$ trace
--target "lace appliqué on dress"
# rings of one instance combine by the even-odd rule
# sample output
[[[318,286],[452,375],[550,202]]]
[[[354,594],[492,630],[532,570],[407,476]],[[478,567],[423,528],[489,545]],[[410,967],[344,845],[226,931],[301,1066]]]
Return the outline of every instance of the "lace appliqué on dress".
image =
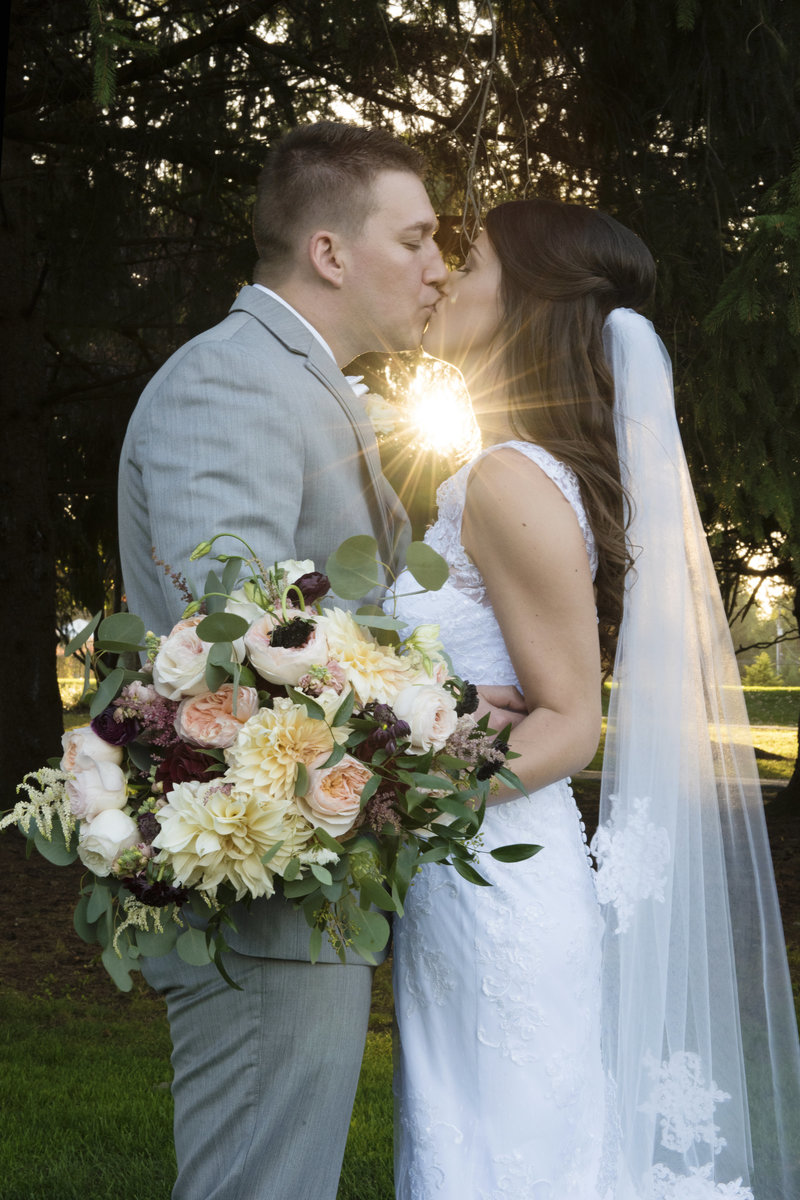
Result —
[[[667,831],[649,820],[650,798],[633,799],[626,821],[618,797],[611,796],[611,821],[597,829],[591,843],[591,849],[597,863],[597,893],[600,904],[614,904],[618,922],[615,933],[627,931],[637,902],[648,899],[663,901],[667,866],[670,856],[670,843]]]

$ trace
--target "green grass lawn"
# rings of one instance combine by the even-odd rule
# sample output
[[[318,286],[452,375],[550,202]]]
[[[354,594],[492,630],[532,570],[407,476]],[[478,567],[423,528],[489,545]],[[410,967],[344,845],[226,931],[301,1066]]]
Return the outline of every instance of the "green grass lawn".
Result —
[[[3,1135],[0,1141],[0,1200],[168,1200],[175,1172],[172,1130],[170,1043],[163,1003],[143,986],[109,1003],[49,993],[57,982],[44,980],[40,992],[31,996],[0,988],[0,1075],[3,1081]],[[374,1020],[368,1038],[337,1200],[392,1200],[392,1169],[391,1016],[385,1007],[390,991],[385,967],[377,982]]]

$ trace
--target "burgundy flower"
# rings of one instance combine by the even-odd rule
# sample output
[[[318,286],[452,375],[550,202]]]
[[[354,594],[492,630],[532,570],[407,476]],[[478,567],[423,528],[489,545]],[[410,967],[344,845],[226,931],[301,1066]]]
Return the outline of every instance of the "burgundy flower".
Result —
[[[119,720],[115,718],[115,714],[118,710],[111,704],[100,714],[91,721],[91,728],[98,736],[110,744],[117,746],[123,746],[134,740],[139,734],[141,730],[140,722],[136,718],[130,717]]]
[[[165,794],[172,790],[174,785],[183,782],[208,780],[214,776],[213,761],[206,755],[183,742],[179,742],[167,748],[164,758],[157,768],[155,774],[155,782],[163,784],[163,790]]]
[[[150,845],[159,832],[161,827],[156,815],[152,812],[140,812],[136,818],[143,844]]]
[[[390,705],[370,701],[357,716],[364,718],[370,718],[375,722],[375,726],[364,741],[354,748],[353,752],[355,756],[366,762],[371,762],[373,755],[380,748],[390,755],[396,754],[398,739],[410,736],[410,727],[408,723],[398,719]]]
[[[312,605],[328,593],[330,589],[330,582],[327,576],[323,573],[315,571],[306,573],[295,580],[293,586],[298,588],[302,594],[306,605]],[[291,601],[292,594],[290,591],[289,600]]]
[[[173,903],[179,906],[186,902],[189,898],[189,892],[186,888],[174,885],[163,880],[150,880],[145,874],[123,877],[121,882],[140,902],[153,907],[160,907]]]
[[[474,684],[465,681],[461,695],[456,706],[456,715],[460,717],[467,714],[471,714],[475,712],[478,706],[479,700],[477,688]]]

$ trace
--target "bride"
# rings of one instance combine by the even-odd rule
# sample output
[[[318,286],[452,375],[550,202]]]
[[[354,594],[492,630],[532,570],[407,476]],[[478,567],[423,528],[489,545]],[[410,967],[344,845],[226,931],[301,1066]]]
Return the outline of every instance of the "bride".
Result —
[[[650,324],[636,312],[651,296],[656,276],[652,258],[638,238],[604,213],[579,206],[532,199],[496,207],[429,324],[424,348],[462,368],[482,427],[485,451],[439,488],[439,517],[426,538],[450,563],[450,578],[441,592],[413,596],[400,577],[399,613],[411,623],[437,622],[457,673],[484,687],[516,684],[528,709],[512,730],[513,767],[528,795],[497,789],[483,825],[483,846],[537,841],[544,849],[524,864],[482,863],[490,888],[477,887],[436,865],[422,868],[395,929],[394,986],[399,1038],[395,1175],[398,1200],[787,1200],[800,1194],[800,1058],[784,947],[755,766],[733,652],[678,435],[668,359]],[[602,666],[614,668],[594,869],[567,777],[590,761],[599,739]]]

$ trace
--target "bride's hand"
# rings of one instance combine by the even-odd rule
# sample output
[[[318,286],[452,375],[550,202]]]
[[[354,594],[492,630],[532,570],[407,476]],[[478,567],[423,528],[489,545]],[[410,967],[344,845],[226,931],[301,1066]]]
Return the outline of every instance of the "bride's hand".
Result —
[[[488,712],[491,727],[499,731],[509,725],[513,728],[529,714],[524,698],[516,687],[509,685],[489,687],[483,686],[478,689],[479,705],[474,715],[477,720]]]

